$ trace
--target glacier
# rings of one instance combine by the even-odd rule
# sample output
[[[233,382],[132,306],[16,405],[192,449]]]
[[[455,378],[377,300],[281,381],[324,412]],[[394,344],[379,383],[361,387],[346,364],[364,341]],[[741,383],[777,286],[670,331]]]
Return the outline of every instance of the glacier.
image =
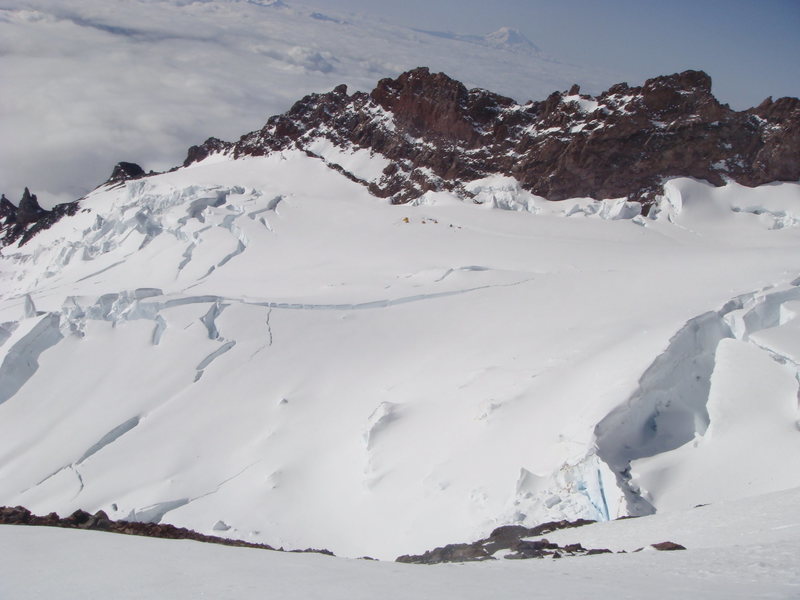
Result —
[[[172,172],[100,187],[81,201],[80,210],[26,243],[2,249],[0,275],[0,504],[21,504],[38,513],[106,510],[110,517],[170,523],[199,531],[287,547],[326,547],[341,555],[389,558],[461,539],[477,539],[498,525],[568,518],[605,519],[692,508],[695,504],[752,496],[800,486],[798,413],[800,184],[780,183],[751,189],[732,183],[719,188],[686,177],[665,181],[663,197],[647,217],[623,199],[549,202],[523,191],[512,178],[497,177],[469,183],[478,200],[468,203],[447,192],[429,192],[413,205],[392,206],[306,152],[285,152],[233,160],[215,156]],[[380,172],[384,158],[363,153],[354,158],[361,173]],[[738,447],[743,430],[751,452]]]

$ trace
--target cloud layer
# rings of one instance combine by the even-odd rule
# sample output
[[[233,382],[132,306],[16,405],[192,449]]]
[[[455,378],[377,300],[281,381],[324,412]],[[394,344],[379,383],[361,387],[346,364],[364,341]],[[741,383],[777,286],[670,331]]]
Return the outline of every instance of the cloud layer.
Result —
[[[470,85],[489,88],[520,100],[537,99],[577,81],[589,90],[610,83],[611,78],[545,58],[532,46],[521,53],[519,39],[509,48],[495,40],[490,45],[473,36],[441,35],[390,26],[363,16],[328,14],[314,8],[266,0],[18,0],[0,6],[0,73],[5,86],[0,99],[0,127],[4,142],[0,148],[0,189],[16,202],[26,184],[36,191],[45,205],[75,199],[104,180],[118,160],[138,161],[146,169],[161,170],[182,162],[187,147],[213,135],[228,140],[261,126],[271,114],[282,112],[303,95],[345,83],[356,89],[370,90],[379,79],[421,65],[444,71]]]

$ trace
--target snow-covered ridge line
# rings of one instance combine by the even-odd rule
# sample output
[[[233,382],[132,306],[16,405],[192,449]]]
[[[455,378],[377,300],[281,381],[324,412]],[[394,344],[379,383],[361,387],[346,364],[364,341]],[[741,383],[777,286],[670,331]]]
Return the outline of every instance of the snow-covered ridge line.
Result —
[[[664,193],[663,182],[672,177],[694,177],[721,186],[731,181],[750,186],[800,179],[800,101],[795,98],[769,99],[757,107],[736,113],[713,97],[709,76],[694,70],[647,80],[641,88],[619,83],[595,98],[581,94],[577,85],[567,92],[554,92],[544,101],[517,105],[513,100],[482,89],[469,90],[446,75],[419,68],[392,79],[382,79],[372,92],[348,94],[344,84],[327,93],[307,95],[284,114],[271,117],[262,129],[244,135],[235,143],[212,138],[189,149],[184,168],[201,161],[227,160],[300,150],[368,189],[370,193],[398,204],[417,200],[429,191],[449,191],[466,200],[474,199],[470,187],[487,177],[515,177],[522,189],[548,200],[588,197],[600,200],[615,199],[641,204],[645,215]],[[0,231],[3,245],[26,240],[62,217],[78,211],[74,202],[46,212],[27,199],[18,209],[4,197],[0,203]],[[106,185],[149,176],[138,165],[120,162]]]

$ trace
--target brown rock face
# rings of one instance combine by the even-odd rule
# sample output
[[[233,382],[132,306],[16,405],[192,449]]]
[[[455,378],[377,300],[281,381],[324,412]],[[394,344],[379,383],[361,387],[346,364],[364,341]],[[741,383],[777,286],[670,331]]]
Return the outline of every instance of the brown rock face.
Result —
[[[544,538],[532,540],[528,538],[540,537],[542,534],[564,529],[578,528],[595,522],[581,519],[576,521],[561,521],[544,523],[532,528],[516,525],[503,526],[493,530],[489,537],[470,543],[451,544],[436,548],[419,555],[404,555],[397,558],[396,562],[419,564],[436,564],[448,562],[464,562],[494,560],[498,554],[504,559],[559,558],[574,556],[589,556],[612,553],[608,548],[586,549],[579,542],[560,546]],[[663,551],[686,550],[684,546],[670,541],[666,541],[650,545],[656,550]],[[640,552],[644,548],[639,548],[633,552]]]
[[[212,138],[188,151],[184,167],[218,153],[236,158],[294,149],[323,160],[312,151],[315,142],[323,138],[343,150],[366,149],[390,161],[379,178],[367,182],[332,161],[325,164],[367,187],[372,194],[399,203],[410,202],[430,190],[447,190],[469,199],[465,183],[494,174],[515,177],[524,189],[550,200],[589,196],[598,199],[626,197],[644,204],[645,212],[661,192],[664,178],[679,176],[695,177],[719,186],[730,180],[749,186],[800,179],[800,100],[794,98],[767,99],[757,107],[739,113],[720,103],[711,94],[711,78],[703,71],[690,71],[648,79],[640,88],[618,83],[596,97],[582,94],[577,83],[567,92],[554,92],[546,100],[522,104],[482,89],[469,89],[442,73],[432,73],[422,66],[392,79],[382,79],[371,93],[349,94],[344,84],[327,93],[310,95],[298,101],[288,112],[270,118],[262,129],[244,135],[235,143]],[[28,196],[16,207],[3,196],[0,202],[0,246],[25,241],[63,216],[77,211],[77,203],[68,203],[45,212]],[[147,176],[137,164],[119,162],[107,185]]]
[[[670,541],[666,541],[650,545],[655,549],[661,551],[667,551],[686,550],[686,548],[680,544],[675,543]]]
[[[370,95],[370,99],[386,111],[393,113],[396,124],[413,137],[429,137],[460,142],[468,149],[483,144],[481,128],[492,123],[501,107],[514,105],[512,100],[481,90],[468,91],[460,82],[451,79],[442,73],[431,74],[427,68],[419,68],[401,75],[396,79],[382,79]]]
[[[191,150],[185,165],[217,151],[237,156],[266,154],[278,150],[299,149],[308,152],[312,142],[322,137],[342,148],[365,148],[392,161],[378,181],[363,182],[373,194],[401,203],[413,200],[429,190],[450,190],[467,197],[462,184],[492,174],[514,176],[527,190],[551,200],[588,196],[600,199],[623,197],[649,204],[660,191],[664,177],[691,176],[720,186],[729,179],[750,186],[777,181],[800,180],[800,101],[793,98],[769,99],[756,108],[737,113],[713,97],[710,76],[697,70],[649,79],[639,88],[620,83],[596,97],[580,94],[579,85],[572,86],[568,93],[555,92],[545,100],[521,105],[508,98],[480,89],[469,90],[448,76],[419,67],[394,79],[382,79],[371,93],[348,94],[345,86],[303,98],[285,114],[271,118],[263,129],[243,136],[236,144],[213,139]]]
[[[228,144],[214,137],[210,137],[202,144],[198,146],[191,146],[188,151],[187,157],[182,165],[187,166],[195,162],[198,162],[204,159],[212,153],[223,151],[227,148]]]

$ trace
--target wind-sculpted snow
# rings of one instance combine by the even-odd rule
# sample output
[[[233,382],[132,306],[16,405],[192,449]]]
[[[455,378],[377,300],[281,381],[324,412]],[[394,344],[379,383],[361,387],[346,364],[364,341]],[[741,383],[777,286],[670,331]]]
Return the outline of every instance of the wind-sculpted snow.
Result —
[[[686,178],[668,181],[655,209],[645,217],[624,201],[581,198],[549,204],[525,191],[512,178],[489,178],[474,183],[475,204],[448,192],[427,192],[416,205],[393,206],[372,196],[363,186],[300,151],[229,161],[216,157],[174,172],[102,187],[82,201],[78,211],[24,244],[3,248],[0,275],[0,504],[26,506],[37,513],[105,510],[114,519],[152,520],[284,547],[327,547],[341,555],[391,557],[485,536],[498,525],[581,518],[600,519],[702,503],[708,489],[691,478],[697,465],[719,470],[742,426],[737,417],[746,399],[736,385],[768,406],[749,438],[761,462],[796,454],[798,332],[798,227],[774,228],[773,213],[795,214],[800,201],[797,183],[750,190],[734,185],[717,189]],[[799,484],[789,466],[762,468],[776,476],[707,478],[730,498]],[[766,212],[735,211],[740,206],[763,206]]]

